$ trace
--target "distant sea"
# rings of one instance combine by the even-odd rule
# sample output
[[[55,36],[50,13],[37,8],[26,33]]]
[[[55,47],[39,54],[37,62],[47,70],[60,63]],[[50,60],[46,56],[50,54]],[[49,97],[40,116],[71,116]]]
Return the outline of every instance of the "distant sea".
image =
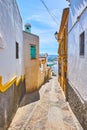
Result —
[[[58,55],[48,55],[48,64],[52,64],[53,63],[55,65],[51,66],[51,68],[58,77]]]
[[[48,62],[55,61],[57,61],[58,57],[58,55],[48,55]]]

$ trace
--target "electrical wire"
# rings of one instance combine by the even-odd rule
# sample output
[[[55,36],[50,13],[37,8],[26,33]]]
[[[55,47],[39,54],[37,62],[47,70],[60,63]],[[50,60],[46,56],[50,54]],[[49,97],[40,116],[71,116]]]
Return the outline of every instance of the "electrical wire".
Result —
[[[58,26],[58,22],[56,20],[56,16],[53,14],[51,12],[48,8],[44,1],[42,0],[40,0],[46,9],[53,20]]]

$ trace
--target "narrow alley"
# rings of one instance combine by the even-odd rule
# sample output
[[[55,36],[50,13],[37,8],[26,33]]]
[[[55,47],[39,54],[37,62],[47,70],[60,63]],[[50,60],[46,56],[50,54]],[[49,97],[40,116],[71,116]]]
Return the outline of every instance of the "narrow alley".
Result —
[[[19,109],[18,109],[14,118],[8,130],[83,130],[82,128],[73,114],[68,104],[65,100],[64,94],[63,94],[62,90],[58,84],[57,79],[57,77],[52,77],[52,79],[48,81],[48,82],[43,85],[37,94],[35,98],[37,101],[30,103],[28,103],[28,96],[25,95],[20,105]],[[39,100],[36,99],[38,98]]]

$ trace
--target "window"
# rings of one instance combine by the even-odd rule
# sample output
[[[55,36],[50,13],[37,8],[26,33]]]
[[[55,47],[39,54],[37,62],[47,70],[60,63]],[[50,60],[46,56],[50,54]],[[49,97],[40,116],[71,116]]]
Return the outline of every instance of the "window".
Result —
[[[19,45],[16,41],[16,59],[20,58],[19,57]]]
[[[84,56],[84,46],[85,36],[85,32],[84,32],[80,34],[80,56]]]
[[[36,46],[35,45],[31,45],[30,48],[30,53],[31,59],[35,59],[36,57]]]

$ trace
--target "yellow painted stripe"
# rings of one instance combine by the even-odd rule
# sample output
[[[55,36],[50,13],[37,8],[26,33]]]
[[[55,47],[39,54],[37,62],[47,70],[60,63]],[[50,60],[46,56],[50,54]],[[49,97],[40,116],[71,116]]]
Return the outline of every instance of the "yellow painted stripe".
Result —
[[[9,87],[12,86],[13,83],[16,81],[16,76],[10,80],[10,81],[3,85],[2,85],[2,82],[0,83],[0,90],[1,92],[5,92]],[[1,79],[2,79],[2,78]],[[1,81],[2,81],[2,80]]]
[[[12,86],[12,84],[16,83],[16,85],[17,87],[22,80],[23,83],[24,79],[24,76],[22,76],[19,78],[16,77],[16,76],[11,79],[11,80],[6,83],[7,84],[2,85],[2,76],[0,76],[0,91],[3,92],[4,92]]]
[[[22,75],[21,77],[22,79],[22,83],[24,81],[25,77],[25,75]]]
[[[0,91],[2,87],[2,76],[0,76]]]
[[[18,86],[21,81],[21,77],[20,77],[18,78],[17,78],[16,82],[16,86]]]

